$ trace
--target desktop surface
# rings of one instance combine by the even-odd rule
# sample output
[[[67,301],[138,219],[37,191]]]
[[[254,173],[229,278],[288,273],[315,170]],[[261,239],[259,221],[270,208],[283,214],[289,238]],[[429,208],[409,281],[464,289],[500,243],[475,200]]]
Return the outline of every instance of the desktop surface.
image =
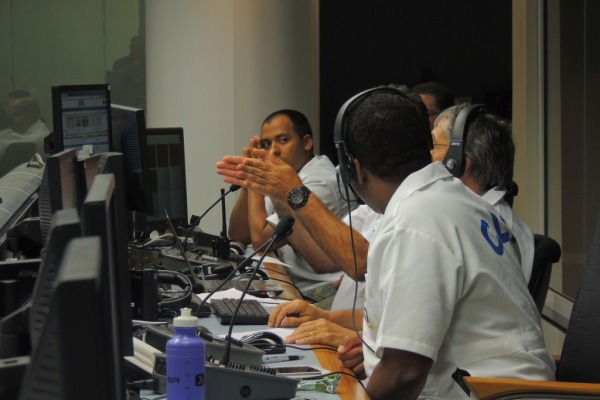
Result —
[[[295,347],[287,347],[284,355],[295,356],[302,356],[300,360],[286,361],[265,365],[269,368],[291,366],[307,365],[319,367],[332,372],[339,371],[351,373],[349,369],[343,367],[340,361],[338,360],[336,351],[321,349],[326,346],[291,345]],[[321,393],[314,391],[297,391],[295,399],[305,399],[326,400],[341,399],[346,400],[355,399],[359,400],[368,398],[360,384],[350,376],[342,375],[338,385],[336,394]],[[221,325],[220,320],[213,315],[208,318],[202,318],[199,323],[205,328],[211,331],[215,336],[228,334],[229,325]],[[240,337],[247,333],[261,331],[268,331],[271,329],[264,325],[234,325],[231,336]],[[149,389],[142,392],[144,398],[153,399],[163,398],[162,395],[153,393]],[[264,307],[270,312],[275,308],[270,299],[264,299]]]

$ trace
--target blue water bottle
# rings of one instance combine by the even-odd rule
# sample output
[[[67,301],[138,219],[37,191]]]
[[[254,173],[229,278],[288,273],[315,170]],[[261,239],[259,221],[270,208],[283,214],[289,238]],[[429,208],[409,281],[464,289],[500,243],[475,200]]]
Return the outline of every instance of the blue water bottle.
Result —
[[[176,334],[168,341],[166,346],[167,368],[167,400],[205,400],[205,345],[204,341],[196,336],[198,322],[198,318],[191,315],[191,308],[182,308],[181,315],[173,319],[173,324]]]

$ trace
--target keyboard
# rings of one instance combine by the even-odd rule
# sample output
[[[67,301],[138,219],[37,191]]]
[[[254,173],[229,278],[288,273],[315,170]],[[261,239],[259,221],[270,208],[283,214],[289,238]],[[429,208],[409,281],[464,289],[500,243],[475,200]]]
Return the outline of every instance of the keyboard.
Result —
[[[243,300],[243,301],[238,312],[235,317],[234,321],[234,325],[266,325],[269,318],[269,314],[263,306],[256,300],[253,299]],[[214,313],[220,320],[221,325],[225,325],[230,324],[231,320],[239,301],[238,299],[233,299],[228,298],[224,299],[211,299],[211,307]]]

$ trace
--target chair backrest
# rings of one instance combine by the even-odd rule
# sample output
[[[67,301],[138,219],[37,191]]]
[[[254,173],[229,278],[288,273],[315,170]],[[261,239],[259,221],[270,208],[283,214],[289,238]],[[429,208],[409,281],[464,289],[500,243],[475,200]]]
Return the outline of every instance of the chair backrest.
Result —
[[[538,309],[541,314],[545,302],[549,286],[551,273],[553,264],[559,261],[561,256],[561,247],[555,240],[547,236],[539,234],[534,234],[534,255],[532,272],[528,287]]]
[[[600,347],[599,343],[600,333],[600,212],[599,212],[594,235],[592,239],[587,261],[583,271],[580,287],[575,298],[556,376],[559,381],[595,383],[600,383]]]
[[[34,142],[24,141],[15,141],[7,144],[6,149],[3,154],[0,155],[0,177],[5,175],[19,165],[28,162],[36,152],[36,145]]]

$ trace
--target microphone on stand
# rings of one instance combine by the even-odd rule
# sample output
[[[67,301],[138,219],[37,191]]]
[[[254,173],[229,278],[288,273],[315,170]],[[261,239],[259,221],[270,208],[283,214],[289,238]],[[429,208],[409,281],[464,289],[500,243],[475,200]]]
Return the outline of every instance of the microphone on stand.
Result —
[[[224,209],[224,199],[228,194],[239,190],[242,186],[232,184],[226,192],[223,192],[223,188],[221,191],[221,195],[202,215],[198,217],[194,216],[192,218],[191,226],[187,229],[185,237],[185,244],[187,249],[187,241],[193,229],[200,224],[202,218],[220,202],[223,202],[223,211]]]
[[[264,248],[264,253],[260,258],[251,275],[246,286],[243,291],[240,297],[236,308],[233,313],[229,326],[226,346],[221,364],[225,365],[229,364],[231,348],[231,337],[235,318],[238,313],[244,298],[249,289],[256,274],[266,255],[270,250],[274,243],[288,236],[292,233],[292,229],[295,219],[289,215],[283,215],[274,229],[274,231],[271,238],[249,257],[244,260],[240,265],[244,264],[246,260],[250,259],[262,248]]]

